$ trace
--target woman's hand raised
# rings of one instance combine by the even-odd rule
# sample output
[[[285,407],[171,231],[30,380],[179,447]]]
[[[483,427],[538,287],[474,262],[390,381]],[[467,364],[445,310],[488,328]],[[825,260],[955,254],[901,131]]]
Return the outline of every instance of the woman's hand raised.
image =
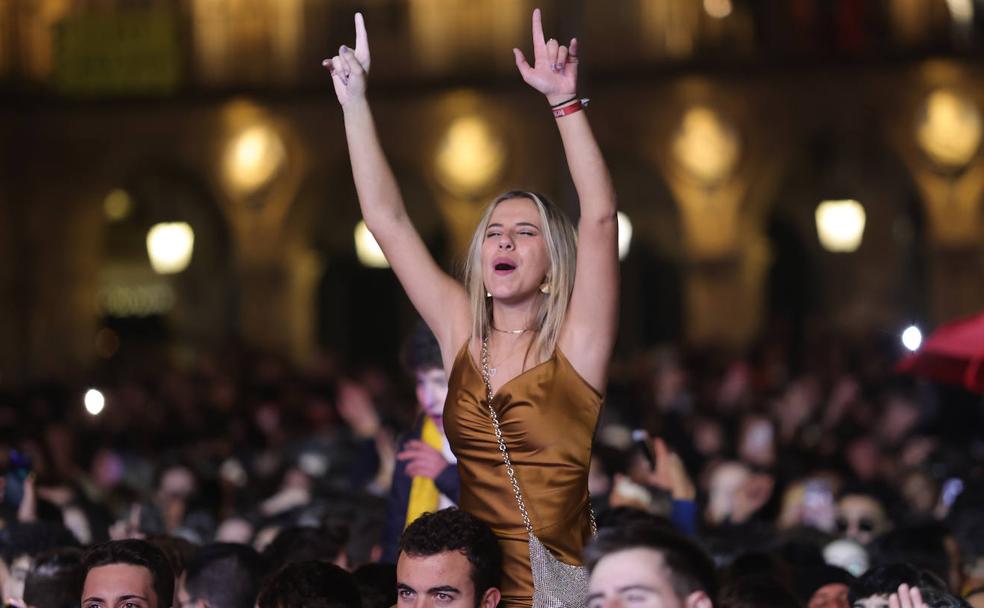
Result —
[[[322,62],[323,66],[327,68],[331,74],[334,87],[339,102],[343,106],[354,100],[361,100],[365,99],[370,60],[368,37],[362,13],[355,13],[356,40],[354,51],[343,44],[339,49],[339,54]]]
[[[517,67],[525,82],[547,97],[549,103],[556,104],[567,100],[576,95],[578,59],[576,38],[571,39],[569,46],[560,45],[556,39],[545,40],[543,30],[540,9],[535,9],[532,16],[534,66],[530,66],[521,50],[517,48],[513,49]]]

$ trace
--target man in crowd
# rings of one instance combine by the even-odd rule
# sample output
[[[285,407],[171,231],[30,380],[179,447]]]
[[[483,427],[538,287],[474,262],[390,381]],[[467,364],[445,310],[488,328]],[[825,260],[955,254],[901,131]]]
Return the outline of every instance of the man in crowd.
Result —
[[[183,608],[252,608],[256,600],[259,584],[264,572],[263,560],[251,546],[228,543],[217,543],[200,548],[190,559],[178,583],[178,603]]]
[[[501,576],[501,552],[496,537],[484,522],[456,508],[450,508],[420,516],[405,530],[400,542],[400,553],[397,565],[397,607],[427,608],[437,606],[448,608],[493,608],[498,605],[501,595],[499,588]]]
[[[173,602],[174,580],[173,571],[164,553],[152,544],[137,538],[104,543],[87,550],[82,559],[84,576],[81,604],[82,608],[108,608],[123,605],[131,605],[141,608],[170,608]]]
[[[439,345],[430,330],[421,323],[410,337],[404,349],[404,365],[414,374],[419,415],[411,432],[400,439],[397,451],[397,460],[389,495],[383,542],[383,561],[394,563],[397,557],[397,542],[403,529],[425,512],[433,512],[456,504],[459,496],[459,481],[455,457],[451,451],[443,428],[443,409],[448,390],[448,379],[444,370]]]
[[[601,530],[585,553],[585,564],[591,572],[588,601],[589,608],[627,606],[651,608],[713,608],[717,589],[716,573],[713,561],[700,548],[687,538],[671,529],[658,527],[648,522],[640,522]]]
[[[71,547],[53,550],[39,554],[27,574],[24,586],[23,603],[29,608],[78,608],[82,586],[81,549]]]

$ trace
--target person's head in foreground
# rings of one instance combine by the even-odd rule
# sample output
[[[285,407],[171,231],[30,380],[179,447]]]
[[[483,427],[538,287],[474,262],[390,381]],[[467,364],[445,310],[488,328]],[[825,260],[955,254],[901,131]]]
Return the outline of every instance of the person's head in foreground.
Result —
[[[472,608],[492,608],[498,605],[501,595],[499,589],[502,557],[497,538],[484,522],[461,510],[452,508],[424,514],[407,527],[400,540],[400,551],[397,566],[397,607],[428,607],[432,606]]]
[[[627,606],[643,608],[713,608],[717,590],[716,570],[713,561],[701,548],[676,531],[645,524],[631,524],[601,530],[585,551],[585,564],[590,572],[588,608]]]
[[[30,608],[78,608],[83,579],[81,559],[82,551],[77,548],[63,548],[49,551],[38,555],[26,576],[23,596],[24,604]]]
[[[122,605],[131,608],[169,608],[173,604],[174,575],[168,559],[160,549],[143,540],[130,539],[109,542],[94,546],[82,555],[82,568],[84,573],[81,608],[114,608]]]
[[[259,593],[256,602],[257,608],[361,608],[361,598],[354,576],[337,565],[325,561],[311,560],[286,564],[281,568],[268,580]]]
[[[935,608],[967,606],[966,602],[948,593],[945,583],[932,573],[917,568],[907,563],[895,563],[872,568],[852,584],[849,591],[849,600],[852,608],[920,608],[924,606]]]
[[[259,554],[250,546],[231,543],[216,543],[200,548],[188,561],[185,571],[179,578],[177,594],[179,605],[183,608],[253,608],[258,591],[258,585],[264,572],[263,561]]]

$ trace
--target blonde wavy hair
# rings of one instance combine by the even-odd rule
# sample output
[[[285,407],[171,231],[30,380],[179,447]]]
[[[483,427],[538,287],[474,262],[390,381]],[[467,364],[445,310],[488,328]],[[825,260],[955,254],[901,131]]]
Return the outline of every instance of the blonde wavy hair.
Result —
[[[480,340],[490,333],[492,326],[492,299],[486,296],[487,291],[483,279],[481,259],[481,248],[494,210],[501,202],[512,199],[527,199],[533,202],[540,216],[541,229],[547,248],[550,262],[546,277],[547,293],[543,295],[533,328],[536,332],[526,356],[534,353],[536,362],[541,362],[552,356],[565,318],[574,284],[577,240],[575,229],[565,214],[553,203],[541,195],[527,191],[510,191],[499,196],[488,205],[481,218],[471,241],[464,267],[464,284],[469,295],[473,321],[472,336]]]

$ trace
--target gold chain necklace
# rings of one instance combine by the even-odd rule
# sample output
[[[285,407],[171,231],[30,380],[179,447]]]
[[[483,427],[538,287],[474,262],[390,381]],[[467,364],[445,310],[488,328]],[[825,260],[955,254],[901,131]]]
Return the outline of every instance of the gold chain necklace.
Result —
[[[529,328],[510,330],[499,329],[493,325],[492,328],[494,331],[506,334],[518,335],[532,330]]]

